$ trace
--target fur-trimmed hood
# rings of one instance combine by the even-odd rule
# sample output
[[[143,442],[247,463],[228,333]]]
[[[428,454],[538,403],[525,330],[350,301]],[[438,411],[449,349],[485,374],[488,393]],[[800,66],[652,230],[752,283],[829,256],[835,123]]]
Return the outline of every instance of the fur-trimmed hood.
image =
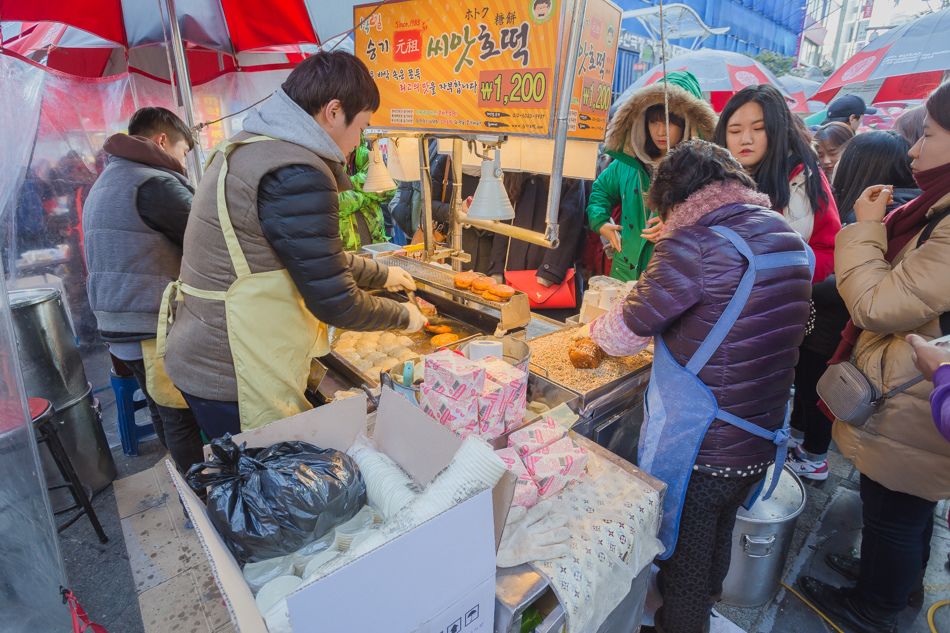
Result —
[[[711,140],[718,121],[718,116],[709,103],[699,98],[672,82],[666,84],[661,82],[649,85],[637,91],[625,102],[620,105],[609,125],[605,143],[606,149],[627,154],[638,159],[651,169],[659,163],[648,156],[645,149],[646,131],[644,116],[650,106],[665,103],[664,90],[668,87],[670,112],[683,117],[686,122],[683,141],[702,135],[704,140]]]

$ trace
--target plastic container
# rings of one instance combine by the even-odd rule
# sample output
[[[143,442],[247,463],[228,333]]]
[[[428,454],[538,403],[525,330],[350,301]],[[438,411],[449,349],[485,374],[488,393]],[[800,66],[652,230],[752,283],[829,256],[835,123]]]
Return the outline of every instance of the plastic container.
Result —
[[[371,244],[362,246],[362,252],[370,255],[374,259],[385,253],[390,253],[396,251],[404,250],[404,247],[387,242],[381,242],[383,243]]]

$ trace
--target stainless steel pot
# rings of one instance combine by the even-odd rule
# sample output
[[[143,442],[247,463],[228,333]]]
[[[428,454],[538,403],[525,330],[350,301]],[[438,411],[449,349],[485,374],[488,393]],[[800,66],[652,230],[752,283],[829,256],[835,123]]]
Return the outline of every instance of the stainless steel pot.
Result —
[[[723,585],[722,601],[733,606],[748,607],[759,606],[770,601],[778,591],[798,518],[805,506],[806,492],[799,478],[786,466],[772,496],[766,502],[760,499],[748,510],[740,507],[733,534],[730,569]],[[769,468],[766,484],[770,481],[774,466]]]
[[[87,381],[79,350],[68,321],[60,293],[57,289],[41,288],[9,291],[9,298],[20,364],[26,390],[29,397],[36,397],[48,400],[57,411],[82,397],[87,389]]]
[[[107,487],[117,476],[116,465],[102,427],[100,410],[91,392],[92,388],[87,382],[87,389],[81,397],[54,412],[52,419],[60,440],[81,483],[95,493]],[[41,462],[48,487],[65,483],[45,444],[40,444],[39,449]],[[74,501],[67,489],[50,490],[50,501],[55,513],[74,506]]]

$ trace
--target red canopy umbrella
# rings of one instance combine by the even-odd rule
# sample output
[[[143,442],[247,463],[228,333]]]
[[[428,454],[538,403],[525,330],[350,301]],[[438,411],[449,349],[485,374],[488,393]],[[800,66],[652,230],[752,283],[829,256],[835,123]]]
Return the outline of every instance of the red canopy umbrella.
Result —
[[[113,55],[89,50],[121,48],[124,55],[137,48],[166,44],[173,50],[174,73],[178,103],[182,104],[187,124],[194,126],[191,83],[186,48],[200,49],[230,56],[232,64],[242,51],[257,51],[302,44],[318,44],[352,28],[352,8],[357,0],[335,0],[330,6],[320,0],[192,0],[160,0],[131,3],[117,0],[0,0],[0,22],[54,23],[64,28],[50,31],[43,24],[44,38],[56,38],[55,49],[47,48],[50,55],[73,50],[85,50],[62,63],[71,70],[98,77]],[[19,36],[4,36],[12,45],[21,37],[40,39],[37,27],[21,29]],[[196,156],[193,165],[196,174],[200,174],[201,168]],[[34,46],[36,42],[28,41],[26,46]]]
[[[950,69],[950,52],[945,39],[950,28],[950,8],[926,15],[887,32],[868,44],[827,79],[812,98],[829,104],[838,94],[858,94],[868,103],[924,99],[941,83],[944,73]]]
[[[790,104],[791,112],[807,114],[822,109],[816,108],[810,103],[812,96],[821,84],[819,82],[797,77],[790,75],[785,75],[778,78],[779,82],[784,86],[795,102]]]
[[[77,77],[99,77],[117,75],[127,70],[170,81],[167,54],[162,46],[142,46],[128,50],[102,40],[102,46],[78,47],[65,46],[70,42],[67,25],[51,23],[22,23],[20,34],[3,42],[5,51],[12,52],[52,69]],[[270,69],[291,68],[306,57],[299,46],[270,47],[258,51],[228,55],[186,44],[186,54],[191,85],[199,85],[225,73],[239,70],[260,69],[263,65]]]
[[[731,96],[746,86],[764,84],[773,84],[787,99],[792,100],[786,90],[775,76],[764,66],[750,57],[739,53],[706,49],[696,51],[675,57],[666,62],[666,72],[685,70],[693,74],[699,82],[703,93],[710,93],[710,100],[716,112],[721,112],[726,103]],[[635,91],[660,80],[663,76],[663,64],[656,66],[628,88],[615,102],[615,106],[624,101]]]
[[[232,55],[241,52],[291,44],[319,44],[353,27],[353,7],[356,0],[335,0],[331,3],[308,0],[179,0],[174,5],[183,41],[191,45]],[[120,46],[126,48],[165,43],[167,27],[165,0],[142,1],[133,3],[120,0],[0,0],[0,22],[52,22],[67,26],[60,45],[66,48],[83,48]]]

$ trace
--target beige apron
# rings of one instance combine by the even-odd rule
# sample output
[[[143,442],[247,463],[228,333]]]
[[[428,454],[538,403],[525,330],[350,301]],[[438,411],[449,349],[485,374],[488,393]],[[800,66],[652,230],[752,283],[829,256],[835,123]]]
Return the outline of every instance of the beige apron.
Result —
[[[218,152],[225,154],[217,184],[217,208],[219,220],[237,278],[226,291],[210,291],[194,288],[179,280],[166,287],[158,326],[157,357],[164,357],[167,325],[174,321],[170,308],[173,295],[176,301],[184,301],[187,296],[224,302],[229,342],[237,380],[238,400],[242,431],[249,430],[312,408],[305,396],[312,358],[330,353],[328,327],[310,313],[286,269],[257,273],[251,272],[232,225],[226,205],[225,182],[228,170],[227,158],[237,146],[274,139],[264,136],[257,136],[238,142],[226,141],[218,145],[207,159],[208,165]]]
[[[164,369],[163,359],[158,357],[156,353],[156,338],[141,341],[142,352],[146,375],[146,387],[151,398],[159,405],[166,407],[185,410],[188,406],[181,393],[173,384]]]

